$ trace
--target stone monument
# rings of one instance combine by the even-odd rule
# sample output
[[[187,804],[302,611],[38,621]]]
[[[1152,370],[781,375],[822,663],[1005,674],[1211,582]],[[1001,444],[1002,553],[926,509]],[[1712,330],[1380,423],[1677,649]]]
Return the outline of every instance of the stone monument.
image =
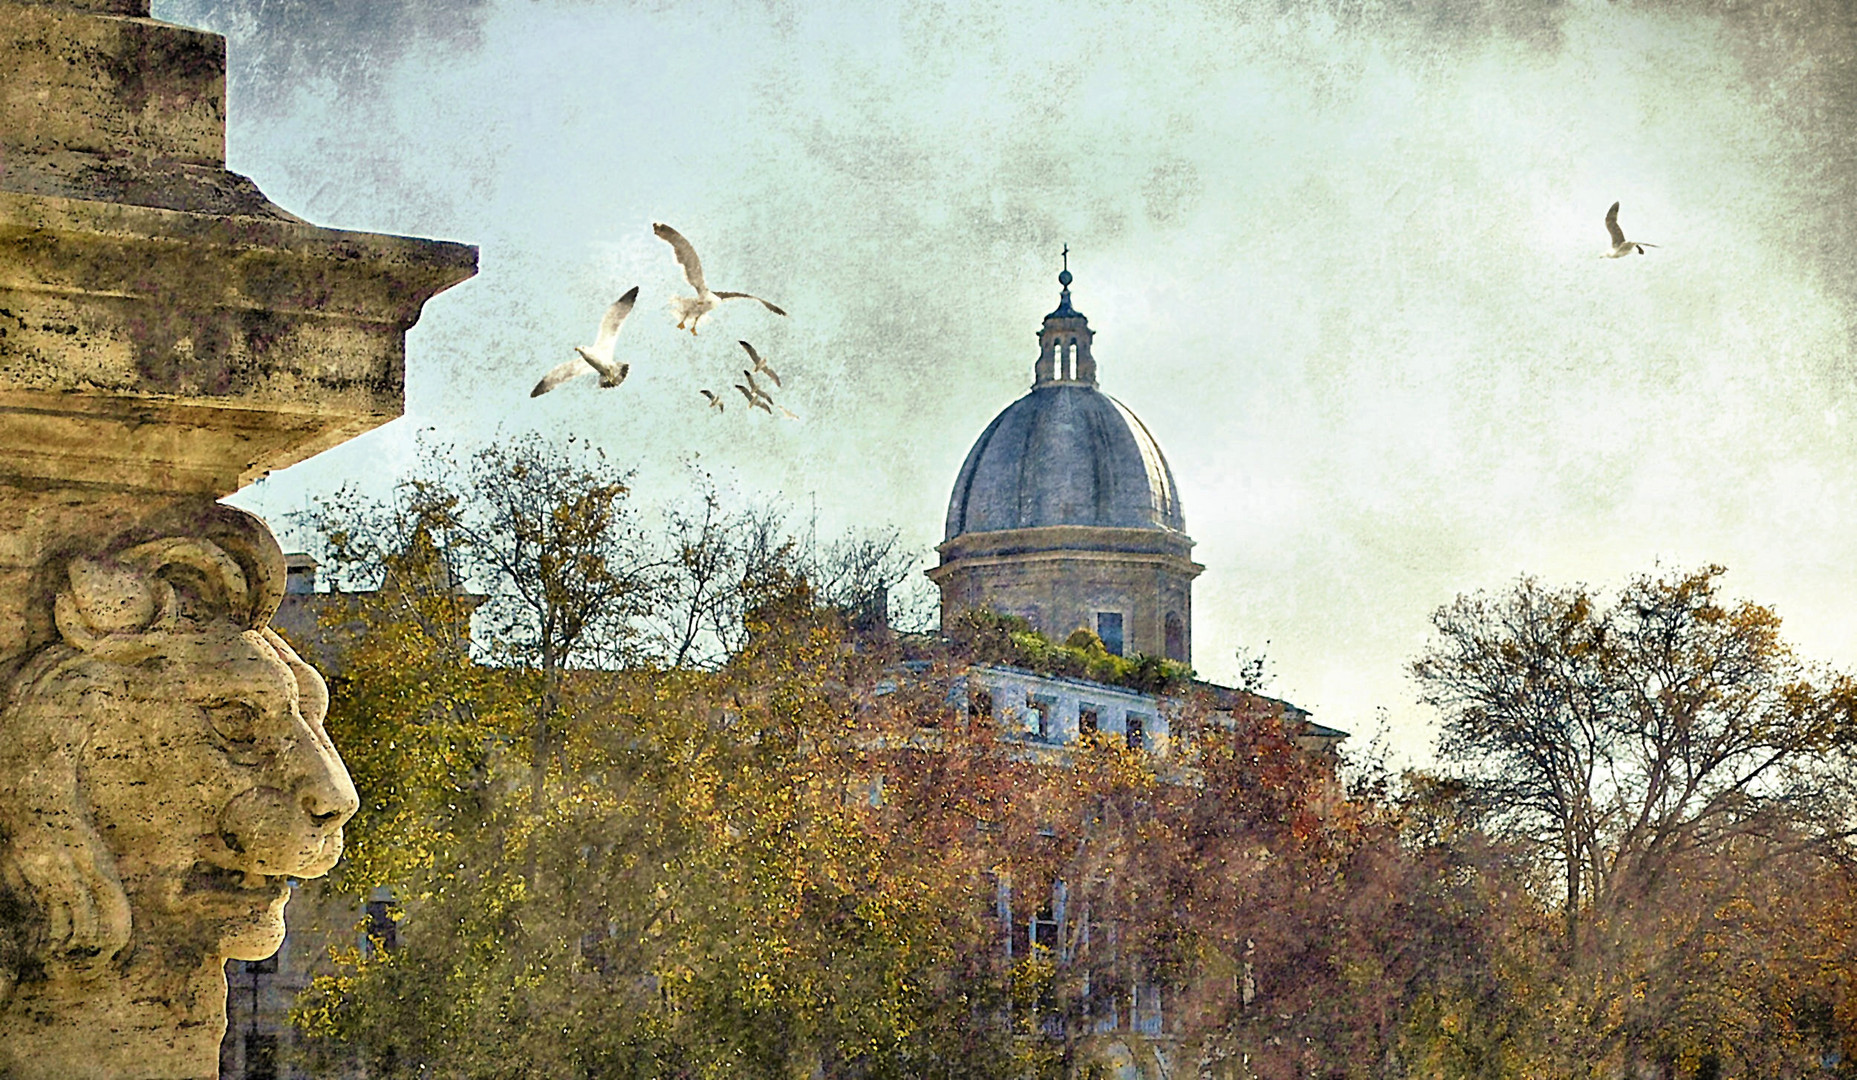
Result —
[[[213,1078],[225,1022],[224,960],[265,958],[280,942],[290,879],[321,875],[335,863],[357,795],[321,724],[328,697],[321,678],[267,627],[284,588],[282,556],[263,522],[215,501],[260,477],[393,419],[403,409],[404,335],[429,297],[475,272],[475,250],[464,245],[316,228],[271,204],[249,180],[224,169],[225,43],[219,36],[151,20],[147,0],[0,0],[0,1077]]]

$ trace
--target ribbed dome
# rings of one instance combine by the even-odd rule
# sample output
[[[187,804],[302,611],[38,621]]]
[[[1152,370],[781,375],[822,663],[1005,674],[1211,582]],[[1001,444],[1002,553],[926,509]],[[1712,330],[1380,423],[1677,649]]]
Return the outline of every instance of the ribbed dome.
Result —
[[[986,429],[968,455],[955,484],[946,519],[945,540],[969,533],[1059,525],[1084,525],[1185,531],[1171,470],[1152,436],[1130,410],[1092,385],[1075,382],[1043,383],[1005,409]]]

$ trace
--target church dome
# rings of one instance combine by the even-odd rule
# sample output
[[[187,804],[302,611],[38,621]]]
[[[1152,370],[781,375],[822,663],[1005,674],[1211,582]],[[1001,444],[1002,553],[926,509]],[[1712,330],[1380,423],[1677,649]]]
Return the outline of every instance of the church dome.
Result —
[[[963,611],[986,610],[1023,619],[1034,629],[1060,640],[1079,627],[1091,629],[1112,654],[1142,653],[1191,662],[1191,582],[1205,568],[1194,562],[1172,473],[1153,436],[1129,409],[1098,389],[1088,321],[1071,303],[1067,247],[1059,305],[1043,321],[1032,389],[1001,412],[986,428],[967,456],[950,497],[939,564],[925,572],[940,588],[943,628],[948,629]]]
[[[994,418],[970,451],[954,485],[946,520],[945,539],[969,533],[1063,525],[1156,529],[1184,532],[1184,521],[1170,468],[1151,434],[1130,410],[1086,381],[1050,379],[1041,382]]]
[[[1091,350],[1093,334],[1084,315],[1072,306],[1067,265],[1059,277],[1060,305],[1044,318],[1032,391],[1005,409],[985,430],[968,455],[954,487],[946,521],[945,540],[972,533],[1056,526],[1089,526],[1185,532],[1172,473],[1155,440],[1130,410],[1096,388],[1096,363]]]

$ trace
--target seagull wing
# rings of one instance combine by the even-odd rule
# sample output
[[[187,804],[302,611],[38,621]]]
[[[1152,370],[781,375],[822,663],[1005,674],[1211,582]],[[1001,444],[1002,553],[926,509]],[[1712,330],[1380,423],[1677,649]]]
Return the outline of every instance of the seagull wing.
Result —
[[[725,407],[724,402],[714,393],[706,389],[703,389],[699,391],[707,400],[710,407],[718,411],[724,411]]]
[[[739,292],[719,292],[713,294],[719,298],[724,299],[743,298],[755,300],[775,314],[784,316],[787,314],[783,309],[764,299],[750,294]]]
[[[639,289],[635,286],[610,305],[603,316],[595,342],[589,351],[602,359],[610,361],[616,336],[635,304]]]
[[[756,398],[768,401],[772,400],[770,395],[766,393],[755,380],[751,371],[744,370],[743,373],[747,380],[748,386]]]
[[[537,397],[578,376],[591,373],[595,370],[581,355],[564,362],[549,370],[531,391],[531,397]]]
[[[1620,206],[1620,202],[1615,202],[1608,211],[1605,220],[1606,225],[1614,246],[1625,243],[1625,237],[1617,221],[1617,217]]]
[[[796,421],[800,419],[798,416],[789,410],[784,405],[780,407],[781,412],[786,419],[794,420]]]
[[[686,238],[671,226],[660,223],[653,223],[653,232],[672,246],[675,256],[681,267],[687,282],[700,294],[707,290],[700,260],[694,248]]]

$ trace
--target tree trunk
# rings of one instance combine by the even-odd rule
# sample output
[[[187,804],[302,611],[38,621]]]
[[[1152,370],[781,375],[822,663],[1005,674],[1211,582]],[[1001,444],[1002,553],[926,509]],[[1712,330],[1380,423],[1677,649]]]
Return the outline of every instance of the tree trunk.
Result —
[[[1563,850],[1566,863],[1565,933],[1569,958],[1577,957],[1579,929],[1579,909],[1582,885],[1582,871],[1581,854],[1575,841],[1571,826],[1564,831]]]

